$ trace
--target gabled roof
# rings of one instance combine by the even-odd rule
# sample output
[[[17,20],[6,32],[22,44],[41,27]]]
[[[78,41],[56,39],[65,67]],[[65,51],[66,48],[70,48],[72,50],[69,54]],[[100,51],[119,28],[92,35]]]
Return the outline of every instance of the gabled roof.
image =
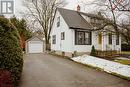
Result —
[[[64,19],[65,21],[68,25],[71,30],[71,28],[74,29],[92,29],[91,24],[89,23],[81,16],[81,12],[79,12],[71,10],[60,8],[58,8],[58,10]]]
[[[44,41],[42,37],[34,35],[33,37],[25,41],[28,42],[34,39],[34,38],[38,38],[39,40]]]
[[[88,13],[80,12],[80,14],[91,18],[95,18],[99,20],[102,20],[104,17],[102,15],[92,14]]]

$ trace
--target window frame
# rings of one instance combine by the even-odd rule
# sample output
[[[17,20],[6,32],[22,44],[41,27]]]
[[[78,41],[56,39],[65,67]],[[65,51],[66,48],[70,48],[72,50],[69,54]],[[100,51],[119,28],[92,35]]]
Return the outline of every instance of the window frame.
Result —
[[[109,45],[112,45],[113,43],[113,36],[110,32],[108,35],[108,41]]]
[[[118,35],[116,35],[116,45],[120,45],[120,36]]]
[[[56,44],[56,35],[53,35],[52,38],[52,44]]]
[[[61,16],[57,17],[57,27],[60,27],[60,17]]]
[[[65,40],[65,32],[61,32],[61,40]]]
[[[92,45],[92,32],[88,31],[80,31],[75,30],[75,45]],[[83,35],[84,39],[83,37],[84,41],[83,44],[79,43],[78,39],[79,41],[78,37],[78,33],[80,32],[83,33],[84,37]],[[88,43],[84,42],[86,41],[85,38],[86,40],[85,35],[85,33],[88,33],[89,34],[89,38],[86,38],[90,41]]]

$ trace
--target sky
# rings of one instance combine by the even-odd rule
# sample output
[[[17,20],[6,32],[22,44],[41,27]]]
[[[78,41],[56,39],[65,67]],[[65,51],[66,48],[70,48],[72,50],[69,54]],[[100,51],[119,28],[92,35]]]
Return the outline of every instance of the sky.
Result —
[[[89,3],[95,0],[67,0],[65,1],[68,3],[65,8],[69,9],[76,10],[77,6],[77,5],[81,5],[81,7],[81,11],[85,11],[84,6],[82,6],[81,3],[83,1],[85,1]],[[15,0],[15,14],[14,15],[18,16],[16,17],[21,17],[20,12],[24,11],[21,9],[23,9],[22,2],[24,0]]]
[[[87,5],[87,6],[82,4],[81,2],[86,2],[88,4],[93,2],[94,1],[96,0],[66,0],[67,4],[68,3],[65,8],[73,10],[76,10],[78,5],[82,6],[81,7],[81,12],[91,13],[95,14],[96,11],[96,14],[98,10],[99,12],[99,8],[98,7],[94,7],[91,3],[91,5]],[[15,9],[15,14],[13,14],[19,18],[22,18],[23,16],[22,17],[21,12],[25,11],[24,8],[26,8],[22,6],[22,1],[24,0],[15,0],[15,7],[14,5]],[[123,16],[119,16],[122,18],[118,18],[120,22],[120,20],[125,20],[123,19],[127,20],[128,18],[126,16],[122,15]],[[109,18],[109,16],[112,17],[110,15],[112,14],[108,13],[107,13]],[[9,17],[14,16],[12,15],[8,15],[10,16],[6,16]]]
[[[86,3],[90,3],[95,0],[65,0],[68,2],[68,6],[67,4],[66,8],[74,10],[76,10],[78,4],[79,5],[81,6],[81,11],[85,11],[85,8],[83,4],[82,3],[82,2]]]
[[[65,8],[73,10],[76,10],[78,5],[82,6],[81,7],[81,11],[83,12],[92,13],[96,13],[94,12],[99,10],[97,9],[99,8],[93,7],[93,5],[89,5],[85,6],[80,2],[86,2],[88,4],[94,1],[95,0],[66,0],[67,4],[68,3]],[[14,5],[15,9],[15,14],[13,14],[20,18],[22,18],[21,12],[25,11],[24,10],[24,6],[23,8],[22,3],[23,0],[14,0],[15,2],[15,7]],[[9,17],[11,16],[13,15],[9,15]],[[124,15],[123,18],[124,20]],[[7,15],[7,17],[8,17],[8,16]]]

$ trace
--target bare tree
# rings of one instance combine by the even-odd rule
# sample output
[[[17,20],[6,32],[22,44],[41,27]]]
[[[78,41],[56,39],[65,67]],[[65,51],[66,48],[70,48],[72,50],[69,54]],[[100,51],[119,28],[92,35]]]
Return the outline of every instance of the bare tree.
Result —
[[[112,0],[109,0],[109,3],[110,1],[113,5],[113,10],[116,11],[123,12],[127,13],[127,14],[129,17],[129,19],[128,17],[129,22],[125,23],[127,22],[123,23],[124,22],[124,20],[120,26],[122,28],[121,32],[120,32],[129,45],[130,45],[130,17],[129,13],[130,15],[130,0],[116,0],[112,2]]]
[[[94,4],[99,7],[102,14],[105,14],[104,18],[103,16],[102,19],[104,21],[104,25],[105,24],[102,28],[109,25],[113,26],[116,34],[120,34],[125,38],[128,43],[129,45],[130,43],[130,21],[129,23],[127,22],[124,23],[124,20],[122,23],[121,19],[119,23],[117,20],[120,16],[120,14],[118,13],[124,14],[125,12],[125,15],[129,16],[130,11],[130,0],[98,0],[98,1],[96,0],[94,1],[90,4]],[[107,15],[109,11],[110,14],[111,12],[111,14]],[[110,16],[111,15],[111,18],[107,16]],[[129,18],[128,20],[130,20],[130,17]],[[108,19],[107,21],[105,20]],[[88,5],[87,3],[86,5]]]
[[[24,0],[24,5],[27,9],[28,10],[24,13],[25,15],[25,17],[26,15],[28,19],[31,20],[32,23],[30,23],[34,25],[31,25],[42,29],[44,34],[46,46],[46,50],[49,50],[50,46],[49,43],[50,39],[50,35],[53,21],[54,15],[57,7],[62,7],[66,5],[65,1],[63,0]]]
[[[130,12],[130,0],[108,0],[110,4],[111,11],[113,15],[113,19],[115,19],[115,23],[116,23],[116,19],[114,11],[115,13],[115,11],[125,13],[123,12],[128,12],[126,14],[128,15]],[[119,24],[115,24],[117,27],[117,29],[119,32],[125,39],[128,43],[129,45],[130,43],[130,23],[126,22],[128,23],[124,22],[126,23],[123,23],[124,21],[123,22]],[[130,21],[130,16],[129,19]],[[121,28],[118,28],[119,27]]]
[[[130,12],[130,0],[110,0],[109,3],[110,1],[113,5],[113,10],[123,11],[128,12]]]

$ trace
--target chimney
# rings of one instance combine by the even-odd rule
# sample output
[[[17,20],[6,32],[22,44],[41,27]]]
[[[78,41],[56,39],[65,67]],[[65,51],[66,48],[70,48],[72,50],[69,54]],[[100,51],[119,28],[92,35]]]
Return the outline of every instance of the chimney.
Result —
[[[77,12],[80,12],[81,8],[79,4],[77,7]]]

